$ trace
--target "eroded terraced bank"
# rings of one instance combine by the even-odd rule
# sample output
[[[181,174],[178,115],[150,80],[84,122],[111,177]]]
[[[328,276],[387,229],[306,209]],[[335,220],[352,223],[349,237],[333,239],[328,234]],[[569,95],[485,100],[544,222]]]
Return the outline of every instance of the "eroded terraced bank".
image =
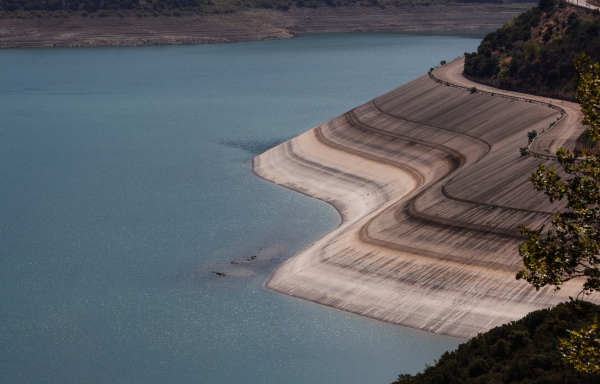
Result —
[[[522,240],[517,226],[523,224],[535,227],[548,220],[552,212],[561,206],[551,204],[527,182],[527,178],[540,162],[554,161],[520,156],[518,149],[526,144],[526,132],[533,130],[540,132],[560,116],[560,112],[547,106],[477,93],[441,85],[424,75],[266,152],[254,159],[254,172],[262,178],[330,203],[341,213],[342,221],[338,228],[280,266],[267,284],[269,288],[279,292],[384,321],[442,334],[466,338],[506,322],[520,318],[532,310],[553,305],[577,294],[578,284],[568,284],[558,293],[550,289],[536,290],[514,277],[522,264],[517,249]]]

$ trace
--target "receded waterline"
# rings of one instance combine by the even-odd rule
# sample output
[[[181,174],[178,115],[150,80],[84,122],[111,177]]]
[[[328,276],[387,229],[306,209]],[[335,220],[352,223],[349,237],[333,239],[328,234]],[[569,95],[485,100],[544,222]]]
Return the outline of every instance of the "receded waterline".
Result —
[[[3,357],[0,381],[13,383],[44,382],[247,383],[391,383],[398,373],[417,373],[446,350],[456,348],[460,340],[390,325],[271,292],[263,286],[274,268],[337,226],[340,217],[331,206],[257,178],[252,174],[250,161],[255,154],[307,130],[420,75],[438,63],[476,49],[481,37],[404,34],[327,34],[286,40],[222,45],[70,49],[0,50],[0,63],[6,74],[0,81],[3,95],[0,161],[0,353]]]

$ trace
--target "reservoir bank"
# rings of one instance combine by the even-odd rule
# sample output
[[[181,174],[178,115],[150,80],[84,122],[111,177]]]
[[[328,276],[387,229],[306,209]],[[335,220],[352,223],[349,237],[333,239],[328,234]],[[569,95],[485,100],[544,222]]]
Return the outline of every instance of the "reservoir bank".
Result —
[[[2,79],[0,162],[0,330],[0,382],[177,383],[389,383],[401,372],[414,373],[464,340],[387,324],[270,291],[264,286],[274,269],[340,225],[340,216],[331,206],[257,178],[251,170],[252,157],[419,76],[442,60],[449,60],[477,47],[482,36],[447,36],[408,34],[308,35],[297,39],[224,45],[113,48],[1,50],[0,64],[7,74]]]
[[[536,229],[549,222],[553,212],[564,207],[564,202],[552,203],[529,184],[528,178],[540,163],[557,167],[555,151],[558,147],[573,149],[575,140],[583,131],[579,106],[574,103],[506,92],[489,87],[483,92],[476,90],[481,85],[463,77],[464,58],[460,58],[413,80],[254,158],[254,172],[270,181],[328,202],[342,214],[342,224],[310,248],[283,264],[268,283],[268,287],[277,291],[384,321],[456,337],[471,337],[507,322],[517,320],[533,310],[550,307],[576,296],[581,288],[581,281],[571,280],[562,285],[559,292],[547,286],[537,291],[525,282],[515,280],[516,273],[524,267],[518,251],[523,239],[518,225]],[[519,150],[531,130],[543,133],[532,148],[543,155],[522,157]]]

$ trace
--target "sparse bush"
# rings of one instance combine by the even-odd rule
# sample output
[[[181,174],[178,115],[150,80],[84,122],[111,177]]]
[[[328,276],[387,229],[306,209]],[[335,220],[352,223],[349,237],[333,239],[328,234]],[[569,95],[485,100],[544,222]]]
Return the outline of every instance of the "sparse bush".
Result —
[[[527,133],[528,140],[532,140],[536,138],[538,134],[537,134],[536,130],[533,130]]]
[[[469,89],[470,93],[472,94],[477,92],[477,88],[475,86],[470,88]]]

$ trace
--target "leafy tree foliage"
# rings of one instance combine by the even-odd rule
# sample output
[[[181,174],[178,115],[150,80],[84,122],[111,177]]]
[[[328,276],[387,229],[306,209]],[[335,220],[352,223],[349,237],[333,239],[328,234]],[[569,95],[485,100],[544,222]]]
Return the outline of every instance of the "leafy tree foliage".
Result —
[[[598,383],[598,376],[579,372],[563,364],[558,338],[569,338],[569,329],[581,328],[600,315],[600,307],[587,302],[574,302],[562,303],[551,309],[545,309],[532,312],[520,320],[498,327],[479,335],[460,345],[457,350],[445,353],[433,366],[428,366],[422,373],[401,375],[393,384],[440,384],[463,383],[560,384],[576,384]]]
[[[600,258],[598,254],[600,245],[600,161],[600,157],[590,153],[582,160],[578,160],[576,153],[562,149],[557,150],[558,161],[564,173],[571,177],[565,180],[553,166],[547,167],[541,164],[530,179],[536,189],[545,193],[551,202],[567,199],[567,210],[556,212],[551,219],[552,230],[544,231],[544,227],[533,230],[522,225],[521,229],[526,238],[525,243],[520,246],[519,252],[523,259],[525,268],[517,274],[517,279],[524,279],[538,289],[547,285],[552,285],[559,290],[561,283],[577,277],[586,277],[582,293],[587,294],[600,290]],[[583,124],[588,126],[588,134],[594,142],[600,135],[600,85],[599,78],[600,66],[583,53],[575,63],[576,76],[574,82],[577,89],[577,97],[584,115]]]
[[[567,364],[574,367],[578,371],[586,373],[600,373],[600,341],[596,336],[598,319],[594,318],[592,324],[584,327],[576,331],[569,330],[570,338],[563,338],[559,339],[561,344],[560,347],[563,353],[563,361]]]
[[[533,130],[527,133],[528,140],[532,140],[536,138],[538,134],[537,134],[536,130]]]
[[[559,290],[561,283],[577,277],[585,278],[582,293],[587,294],[600,290],[599,250],[600,244],[600,157],[594,153],[586,152],[583,159],[578,159],[578,154],[560,148],[557,153],[559,162],[569,179],[563,180],[555,168],[540,165],[530,179],[536,189],[545,193],[551,201],[567,199],[567,211],[555,213],[551,220],[553,229],[543,233],[544,227],[534,231],[522,225],[521,229],[526,238],[525,243],[520,246],[520,254],[523,258],[525,269],[517,273],[517,279],[525,279],[537,289],[547,285],[552,285]],[[577,90],[577,96],[584,118],[582,122],[587,126],[586,135],[593,141],[600,139],[600,66],[585,54],[581,54],[574,64],[575,74],[574,84]],[[560,340],[565,362],[581,372],[600,373],[600,341],[597,335],[597,318],[593,322],[578,330],[570,331],[570,337]]]

